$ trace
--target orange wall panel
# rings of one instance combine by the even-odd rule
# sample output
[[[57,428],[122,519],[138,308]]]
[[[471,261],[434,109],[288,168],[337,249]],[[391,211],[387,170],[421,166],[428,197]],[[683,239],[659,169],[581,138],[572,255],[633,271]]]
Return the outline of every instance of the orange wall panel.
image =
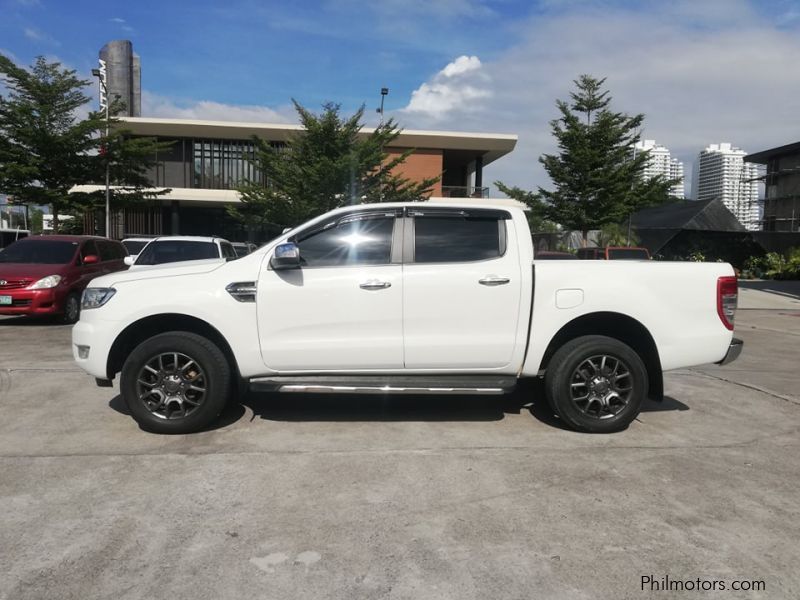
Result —
[[[404,163],[395,168],[393,172],[398,175],[418,182],[424,179],[441,176],[443,169],[443,150],[415,149],[412,154],[408,156]],[[432,188],[431,196],[442,196],[441,181],[437,181]],[[405,149],[387,148],[390,159],[394,158],[406,150]]]

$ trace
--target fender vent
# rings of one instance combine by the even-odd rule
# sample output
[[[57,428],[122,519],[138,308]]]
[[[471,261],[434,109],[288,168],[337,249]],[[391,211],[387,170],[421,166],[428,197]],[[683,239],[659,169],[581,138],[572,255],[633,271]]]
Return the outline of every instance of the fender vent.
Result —
[[[257,283],[252,281],[247,282],[235,282],[230,284],[225,288],[228,293],[239,302],[256,302]]]

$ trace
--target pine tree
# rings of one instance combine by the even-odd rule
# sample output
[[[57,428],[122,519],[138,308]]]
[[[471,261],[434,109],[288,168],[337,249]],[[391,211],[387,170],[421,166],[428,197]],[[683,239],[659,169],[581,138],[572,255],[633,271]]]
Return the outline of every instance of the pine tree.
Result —
[[[660,176],[645,179],[643,175],[650,152],[633,152],[634,144],[639,141],[644,114],[630,116],[610,110],[611,96],[602,89],[605,79],[597,79],[589,75],[581,75],[574,83],[578,91],[570,93],[571,103],[560,100],[555,102],[562,116],[550,122],[552,132],[558,143],[559,154],[544,154],[539,160],[547,172],[555,187],[552,191],[539,187],[537,192],[530,192],[497,184],[506,194],[525,203],[536,212],[568,229],[581,231],[585,242],[589,230],[601,228],[605,225],[622,221],[639,208],[667,201],[669,188],[676,182]]]
[[[363,106],[350,117],[342,118],[339,104],[326,103],[318,116],[293,100],[302,128],[282,146],[275,146],[260,138],[253,138],[256,148],[255,166],[264,177],[264,182],[249,181],[239,188],[241,202],[228,208],[231,215],[248,225],[262,225],[294,226],[335,208],[349,204],[365,202],[416,201],[429,195],[438,177],[415,182],[396,174],[395,169],[407,159],[412,149],[391,157],[385,150],[402,132],[391,119],[366,136],[361,137]]]
[[[59,213],[81,214],[87,209],[105,207],[105,190],[89,193],[68,193],[75,185],[104,182],[106,165],[110,166],[112,188],[111,200],[114,207],[155,197],[167,190],[148,189],[150,184],[146,174],[156,150],[168,146],[148,138],[132,138],[120,127],[118,118],[110,119],[110,134],[105,137],[106,115],[92,111],[83,119],[78,112],[91,100],[84,90],[91,82],[77,78],[75,70],[64,69],[58,62],[48,62],[40,56],[29,70],[18,66],[7,57],[0,54],[0,75],[8,93],[0,98],[0,190],[10,195],[18,203],[50,206],[53,216],[53,228],[57,231]],[[111,107],[112,116],[120,111],[123,107],[118,103]]]

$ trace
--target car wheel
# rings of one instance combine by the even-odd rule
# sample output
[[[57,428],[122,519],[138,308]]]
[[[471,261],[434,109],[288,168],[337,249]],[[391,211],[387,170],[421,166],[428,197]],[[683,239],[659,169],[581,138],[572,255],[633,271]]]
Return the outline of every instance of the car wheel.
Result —
[[[80,312],[80,296],[76,293],[70,293],[66,298],[64,304],[64,309],[62,317],[63,324],[74,324],[79,320]]]
[[[230,390],[230,367],[225,356],[216,345],[204,337],[188,332],[168,332],[148,339],[135,348],[123,365],[120,383],[121,393],[133,417],[143,429],[156,433],[173,433],[178,434],[196,432],[210,425],[224,409]]]
[[[545,391],[548,401],[556,414],[569,426],[575,430],[594,433],[609,433],[624,429],[637,417],[648,391],[648,376],[643,361],[633,349],[616,339],[604,336],[583,336],[567,343],[554,354],[545,373]]]

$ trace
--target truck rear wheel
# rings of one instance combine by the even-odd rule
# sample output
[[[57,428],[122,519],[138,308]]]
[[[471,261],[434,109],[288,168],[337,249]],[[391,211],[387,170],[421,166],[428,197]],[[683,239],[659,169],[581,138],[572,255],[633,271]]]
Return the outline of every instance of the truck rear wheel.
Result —
[[[638,415],[648,390],[648,376],[643,361],[635,351],[625,344],[613,338],[593,335],[574,339],[562,346],[553,356],[549,363],[545,376],[545,391],[547,399],[554,411],[567,425],[576,430],[593,433],[609,433],[625,429]]]
[[[224,409],[230,389],[230,367],[224,355],[215,344],[203,337],[189,332],[168,332],[148,339],[135,348],[123,365],[120,384],[121,393],[132,415],[142,428],[151,432],[181,434],[199,431],[211,424]]]

